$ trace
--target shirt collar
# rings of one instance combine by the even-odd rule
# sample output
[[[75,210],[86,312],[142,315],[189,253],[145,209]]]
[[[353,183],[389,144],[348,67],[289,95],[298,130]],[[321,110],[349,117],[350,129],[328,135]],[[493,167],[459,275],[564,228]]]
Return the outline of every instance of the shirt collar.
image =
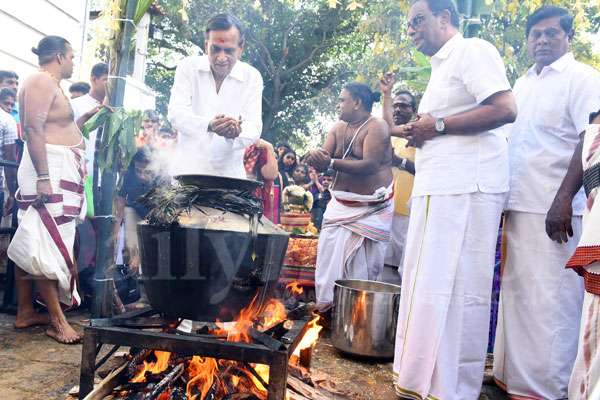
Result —
[[[242,64],[241,66],[242,61],[237,60],[234,66],[228,76],[242,82],[246,81],[242,70]],[[204,55],[197,58],[195,64],[195,68],[203,72],[211,72],[209,60],[207,55]]]
[[[540,73],[540,76],[543,71],[547,69],[551,69],[556,71],[560,73],[564,71],[569,65],[571,63],[575,60],[574,56],[572,52],[568,52],[562,56],[551,64],[544,67]],[[535,64],[528,70],[528,74],[536,74],[537,76],[536,68]]]
[[[433,58],[441,60],[448,58],[452,52],[460,42],[465,39],[463,37],[460,33],[456,33],[453,37],[448,40],[432,57]]]

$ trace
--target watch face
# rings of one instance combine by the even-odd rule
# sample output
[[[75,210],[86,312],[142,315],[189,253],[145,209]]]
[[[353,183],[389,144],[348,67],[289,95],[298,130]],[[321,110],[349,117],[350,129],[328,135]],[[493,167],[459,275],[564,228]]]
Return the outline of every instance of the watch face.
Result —
[[[445,126],[444,122],[442,118],[440,118],[436,120],[435,127],[436,131],[441,132],[443,132],[445,128]]]

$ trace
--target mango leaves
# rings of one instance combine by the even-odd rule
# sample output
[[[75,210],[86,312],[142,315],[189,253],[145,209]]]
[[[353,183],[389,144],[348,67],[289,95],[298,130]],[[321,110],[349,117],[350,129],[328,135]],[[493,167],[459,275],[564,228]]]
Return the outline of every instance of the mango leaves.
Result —
[[[82,128],[82,133],[87,139],[90,132],[103,125],[103,130],[101,142],[98,154],[98,166],[101,172],[105,170],[110,170],[118,173],[119,177],[118,187],[121,187],[123,177],[136,151],[136,146],[135,137],[137,133],[141,128],[143,113],[140,111],[127,111],[122,108],[117,108],[111,112],[108,108],[103,108],[91,118]]]
[[[85,123],[81,129],[82,135],[87,139],[89,139],[89,134],[104,124],[110,115],[110,110],[106,108],[102,108]]]

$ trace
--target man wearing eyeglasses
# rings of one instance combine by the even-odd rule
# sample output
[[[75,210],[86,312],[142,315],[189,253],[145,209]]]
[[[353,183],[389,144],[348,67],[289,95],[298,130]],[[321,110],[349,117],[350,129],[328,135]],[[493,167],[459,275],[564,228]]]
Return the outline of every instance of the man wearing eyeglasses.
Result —
[[[238,20],[227,14],[218,14],[209,20],[205,34],[205,55],[185,58],[177,68],[171,94],[168,116],[172,126],[179,132],[174,160],[178,160],[171,165],[172,175],[189,174],[208,174],[239,178],[246,178],[243,162],[244,149],[259,139],[262,128],[262,99],[263,81],[259,72],[249,64],[239,61],[244,45],[244,32]]]
[[[585,208],[585,195],[581,189],[582,169],[580,136],[587,126],[590,113],[600,108],[600,72],[577,61],[569,49],[573,34],[573,18],[565,9],[553,6],[543,6],[529,16],[526,27],[528,53],[535,63],[515,84],[514,91],[519,111],[519,117],[509,130],[510,188],[505,221],[506,255],[503,273],[497,333],[494,355],[494,378],[512,396],[523,396],[529,398],[566,399],[570,373],[576,356],[584,288],[579,276],[563,268],[577,247],[582,230],[582,214]]]
[[[398,396],[414,399],[478,399],[481,389],[487,348],[490,304],[497,233],[508,186],[508,152],[505,138],[493,129],[515,121],[516,106],[500,55],[492,44],[477,38],[464,39],[459,32],[459,15],[452,0],[421,0],[413,3],[409,11],[408,34],[418,50],[431,58],[431,77],[419,105],[417,120],[400,127],[410,146],[416,147],[415,174],[403,272],[403,283],[399,311],[394,370],[397,375],[395,385]]]

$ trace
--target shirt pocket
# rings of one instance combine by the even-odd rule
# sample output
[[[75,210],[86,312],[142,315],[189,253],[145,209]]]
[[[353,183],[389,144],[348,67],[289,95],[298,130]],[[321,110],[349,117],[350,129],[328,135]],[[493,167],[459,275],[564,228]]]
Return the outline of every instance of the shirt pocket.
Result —
[[[535,124],[540,127],[554,129],[558,129],[561,127],[562,121],[567,110],[567,105],[564,96],[549,94],[548,95],[540,96],[536,99],[537,105],[535,113]]]

